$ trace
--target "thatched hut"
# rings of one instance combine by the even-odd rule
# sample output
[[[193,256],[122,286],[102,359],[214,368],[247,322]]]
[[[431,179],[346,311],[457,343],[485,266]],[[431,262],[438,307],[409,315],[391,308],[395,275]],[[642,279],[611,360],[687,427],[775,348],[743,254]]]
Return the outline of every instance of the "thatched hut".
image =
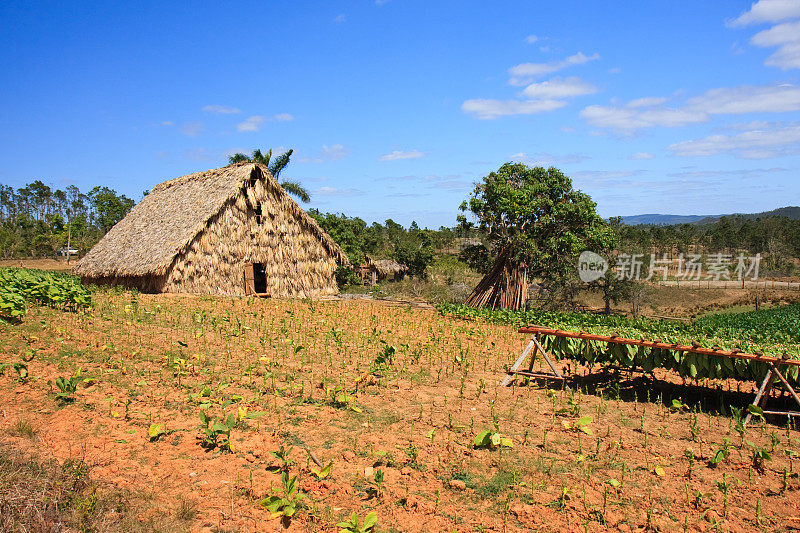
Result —
[[[407,272],[407,268],[394,260],[388,259],[375,260],[368,256],[365,256],[365,260],[358,267],[357,272],[360,276],[364,285],[373,285],[380,281],[390,280],[388,279],[398,280],[402,279]]]
[[[336,266],[349,264],[346,254],[286,193],[263,165],[247,162],[181,177],[159,184],[96,244],[86,256],[76,263],[73,271],[88,282],[120,284],[147,292],[178,292],[233,295],[264,294],[279,297],[309,297],[337,293],[335,275]]]

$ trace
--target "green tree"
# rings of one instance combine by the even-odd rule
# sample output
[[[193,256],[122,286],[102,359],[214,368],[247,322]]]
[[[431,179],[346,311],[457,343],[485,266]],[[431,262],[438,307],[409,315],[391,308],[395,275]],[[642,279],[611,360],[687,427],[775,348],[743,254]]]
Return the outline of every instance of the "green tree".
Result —
[[[417,230],[412,233],[408,233],[416,238],[399,239],[395,242],[392,257],[399,263],[408,269],[408,275],[422,279],[427,279],[427,270],[434,259],[434,251],[429,233],[429,230]]]
[[[527,300],[527,285],[529,277],[540,279],[546,286],[565,278],[576,266],[577,256],[585,249],[599,250],[611,247],[615,234],[595,211],[596,205],[589,196],[573,188],[571,180],[556,168],[528,167],[523,164],[506,163],[483,179],[476,187],[468,200],[462,203],[460,210],[472,212],[477,219],[480,229],[485,232],[495,259],[492,269],[479,283],[467,300],[468,305],[483,307],[519,309],[524,308]],[[463,214],[458,217],[462,224],[467,221]]]
[[[287,151],[273,159],[271,148],[266,153],[262,153],[259,148],[253,151],[252,156],[248,156],[243,153],[236,153],[229,157],[229,164],[234,164],[244,162],[253,162],[261,164],[267,167],[272,175],[277,180],[283,170],[288,166],[293,149]],[[280,184],[283,189],[288,193],[295,196],[305,203],[310,202],[310,193],[298,181],[284,180]]]
[[[105,187],[95,186],[87,195],[93,210],[92,216],[97,227],[105,234],[131,210],[135,202],[131,199],[123,195],[118,195],[115,190]]]

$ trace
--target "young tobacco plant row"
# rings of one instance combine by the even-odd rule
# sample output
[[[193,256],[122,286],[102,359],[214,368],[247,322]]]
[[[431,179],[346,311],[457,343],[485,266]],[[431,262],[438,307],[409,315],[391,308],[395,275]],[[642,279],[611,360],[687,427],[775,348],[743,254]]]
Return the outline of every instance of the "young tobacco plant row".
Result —
[[[643,318],[634,320],[623,316],[610,316],[587,313],[554,312],[537,310],[516,312],[507,310],[476,309],[462,305],[445,304],[438,307],[439,312],[444,315],[516,326],[535,324],[558,329],[629,338],[652,340],[711,348],[738,349],[751,353],[758,352],[776,356],[786,353],[793,358],[800,359],[800,305],[790,305],[779,308],[726,316],[710,315],[687,324]],[[585,364],[615,365],[623,367],[637,367],[649,372],[656,368],[673,370],[682,376],[695,379],[735,379],[747,381],[761,380],[767,371],[766,365],[723,356],[710,356],[579,339],[544,336],[542,340],[543,347],[557,357],[577,360]],[[796,383],[800,367],[792,366],[787,369],[786,377]]]
[[[91,303],[91,293],[87,288],[81,285],[79,278],[70,275],[39,270],[12,268],[0,268],[0,317],[13,320],[19,320],[24,315],[26,302],[62,309],[75,310],[89,307]]]

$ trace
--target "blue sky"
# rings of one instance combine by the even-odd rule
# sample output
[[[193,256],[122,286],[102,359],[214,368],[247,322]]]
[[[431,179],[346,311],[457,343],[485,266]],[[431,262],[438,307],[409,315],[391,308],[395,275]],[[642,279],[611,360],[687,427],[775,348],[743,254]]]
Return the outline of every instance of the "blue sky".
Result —
[[[283,177],[300,180],[313,192],[311,207],[379,221],[391,218],[407,226],[413,219],[423,226],[454,225],[458,206],[481,177],[508,161],[558,166],[596,200],[601,216],[649,213],[700,214],[761,211],[800,202],[800,0],[700,2],[512,2],[365,0],[314,2],[51,3],[6,1],[0,5],[0,70],[0,183],[17,187],[38,178],[57,187],[106,185],[139,200],[143,191],[168,178],[224,165],[228,153],[262,148],[295,148],[295,154]]]

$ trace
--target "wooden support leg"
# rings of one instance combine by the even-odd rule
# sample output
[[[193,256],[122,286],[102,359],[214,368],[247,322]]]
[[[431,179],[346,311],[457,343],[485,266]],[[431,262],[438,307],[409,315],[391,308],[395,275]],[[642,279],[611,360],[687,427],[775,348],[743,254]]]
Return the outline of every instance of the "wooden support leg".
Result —
[[[778,368],[773,367],[773,371],[783,384],[784,386],[793,398],[800,407],[800,398],[788,381],[783,375]]]
[[[550,359],[547,353],[541,346],[539,343],[538,339],[535,335],[532,340],[536,345],[537,349],[542,353],[543,357],[557,378],[562,380],[564,379],[562,375],[558,370]]]
[[[767,373],[754,399],[753,404],[760,407],[762,402],[767,398],[772,387],[773,377],[774,379],[773,371],[775,370],[774,366],[770,365],[770,369]],[[749,409],[744,421],[744,426],[747,426],[752,416]]]
[[[506,386],[510,384],[515,378],[515,373],[523,363],[530,352],[536,345],[535,336],[534,336],[525,349],[521,355],[512,366],[507,373],[507,375],[500,386]],[[535,352],[532,357],[535,357]]]

